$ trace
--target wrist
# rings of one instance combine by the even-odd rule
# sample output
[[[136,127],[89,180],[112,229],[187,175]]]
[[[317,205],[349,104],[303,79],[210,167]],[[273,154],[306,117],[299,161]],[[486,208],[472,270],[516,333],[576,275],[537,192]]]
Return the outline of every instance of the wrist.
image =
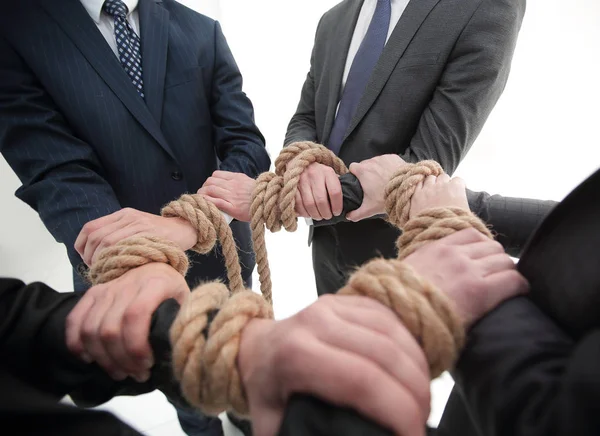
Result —
[[[181,218],[175,217],[169,217],[171,218],[166,218],[174,224],[173,229],[174,233],[170,239],[178,244],[182,250],[186,251],[191,249],[197,244],[198,240],[198,235],[196,229],[187,221]]]
[[[237,365],[243,387],[247,386],[249,380],[257,367],[257,361],[262,351],[261,346],[275,322],[274,320],[260,319],[254,319],[248,323],[242,332],[237,360]]]

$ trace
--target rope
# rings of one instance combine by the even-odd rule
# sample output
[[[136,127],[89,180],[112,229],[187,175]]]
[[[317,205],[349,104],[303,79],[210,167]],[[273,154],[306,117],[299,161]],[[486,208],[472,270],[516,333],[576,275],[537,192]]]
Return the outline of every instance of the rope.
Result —
[[[168,264],[185,277],[189,264],[188,259],[184,252],[173,242],[155,237],[143,236],[128,238],[114,245],[103,250],[89,270],[88,278],[92,285],[103,284],[118,278],[130,270],[146,264],[156,262]]]
[[[183,394],[190,403],[208,414],[216,415],[225,410],[231,409],[242,415],[247,415],[250,410],[237,367],[237,358],[242,331],[250,321],[257,318],[273,319],[272,307],[261,296],[247,290],[229,297],[226,286],[218,283],[209,283],[196,288],[184,303],[170,331],[170,337],[173,348],[173,366],[175,377],[180,382]],[[219,311],[209,328],[209,313]]]
[[[283,227],[288,231],[292,232],[297,229],[296,198],[300,177],[309,165],[316,162],[331,167],[339,176],[347,173],[348,169],[342,160],[324,146],[311,142],[297,142],[286,147],[282,150],[275,163],[275,173],[267,172],[260,175],[252,195],[251,212],[251,224],[253,244],[261,289],[262,294],[268,302],[272,304],[272,284],[265,239],[265,227],[272,232],[277,232]]]
[[[347,284],[337,293],[343,295],[360,295],[374,299],[393,310],[398,317],[421,345],[429,363],[432,378],[436,378],[444,371],[453,365],[464,342],[464,329],[461,319],[457,316],[452,303],[446,295],[420,276],[408,265],[398,260],[375,259],[364,265],[352,275]]]
[[[165,217],[178,217],[186,220],[196,229],[198,242],[192,249],[201,254],[209,253],[214,247],[218,239],[220,243],[225,261],[230,290],[233,294],[244,291],[245,288],[241,273],[241,269],[236,244],[230,227],[217,207],[198,194],[190,195],[185,193],[177,200],[170,203],[162,209],[161,214]]]

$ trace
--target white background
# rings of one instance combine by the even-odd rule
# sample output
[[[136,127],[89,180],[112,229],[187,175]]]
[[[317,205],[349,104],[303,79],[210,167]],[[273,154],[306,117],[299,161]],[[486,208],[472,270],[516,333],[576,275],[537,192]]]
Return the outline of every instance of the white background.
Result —
[[[598,84],[600,73],[600,3],[596,0],[530,0],[514,58],[512,72],[506,89],[480,136],[457,172],[472,189],[507,195],[559,200],[600,165],[600,142],[597,130],[600,123],[600,90]],[[218,1],[184,0],[184,4],[219,20],[245,79],[245,90],[254,103],[257,122],[267,140],[268,150],[274,160],[280,150],[287,125],[294,112],[307,71],[316,26],[321,15],[338,2],[333,0],[226,0]],[[64,248],[54,242],[34,212],[13,196],[20,183],[4,160],[0,157],[0,276],[18,277],[26,281],[41,280],[58,289],[72,290],[70,270]],[[295,234],[279,233],[267,236],[273,278],[276,314],[279,318],[289,316],[316,299],[306,227],[302,225]],[[157,393],[134,399],[116,399],[107,406],[138,428],[153,436],[180,434],[173,411]],[[451,383],[447,377],[434,383],[432,423],[437,422]]]

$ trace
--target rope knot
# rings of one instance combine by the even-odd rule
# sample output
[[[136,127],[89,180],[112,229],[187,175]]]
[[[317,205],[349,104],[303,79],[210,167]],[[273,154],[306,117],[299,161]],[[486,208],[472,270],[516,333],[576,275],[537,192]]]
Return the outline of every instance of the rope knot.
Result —
[[[385,208],[390,222],[398,227],[402,228],[409,219],[410,205],[411,199],[419,184],[423,182],[429,176],[438,176],[443,174],[443,170],[437,162],[430,160],[422,161],[417,164],[407,164],[402,166],[395,174],[387,185],[384,192],[385,200]]]
[[[461,320],[456,314],[452,303],[446,295],[418,274],[407,264],[398,260],[375,259],[364,265],[351,276],[346,286],[339,291],[339,295],[356,295],[365,296],[376,300],[388,307],[394,312],[422,346],[430,366],[431,377],[436,378],[444,371],[452,367],[464,342],[464,328]]]
[[[151,236],[137,236],[125,239],[110,247],[103,249],[90,269],[88,277],[92,285],[96,285],[109,282],[120,277],[130,270],[154,262],[167,263],[185,277],[189,266],[188,258],[178,245],[170,241]]]
[[[171,341],[173,345],[173,363],[175,376],[181,383],[183,393],[190,403],[210,414],[218,414],[225,410],[232,409],[242,415],[247,415],[249,411],[247,400],[237,366],[237,359],[242,331],[251,320],[259,318],[266,319],[273,319],[272,307],[260,296],[250,291],[241,292],[229,298],[226,287],[219,283],[209,283],[194,290],[182,307],[171,330]],[[218,314],[213,321],[206,336],[205,333],[208,326],[208,312],[218,310]]]
[[[483,222],[476,216],[471,211],[460,208],[437,208],[426,209],[408,221],[404,227],[402,235],[397,239],[397,246],[399,250],[399,259],[404,259],[424,245],[430,242],[441,239],[454,233],[469,228],[474,228],[491,239],[494,239],[492,234]]]

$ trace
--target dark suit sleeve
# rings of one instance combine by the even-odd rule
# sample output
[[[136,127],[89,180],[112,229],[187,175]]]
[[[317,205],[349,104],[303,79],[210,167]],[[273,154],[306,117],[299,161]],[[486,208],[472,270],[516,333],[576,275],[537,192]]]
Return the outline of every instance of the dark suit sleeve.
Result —
[[[76,266],[82,261],[74,248],[74,243],[82,227],[87,222],[120,209],[120,205],[111,187],[103,177],[104,171],[94,151],[88,144],[77,138],[68,123],[33,73],[6,41],[0,36],[0,151],[23,184],[15,194],[38,212],[45,225],[57,241],[65,244],[72,264]]]
[[[554,201],[509,197],[498,195],[491,195],[485,192],[475,192],[467,189],[467,195],[470,209],[480,218],[490,226],[496,237],[510,256],[519,257],[529,239],[558,203]]]
[[[56,400],[68,395],[79,405],[90,407],[100,405],[117,395],[137,395],[159,389],[176,404],[189,407],[180,392],[178,383],[174,379],[170,365],[171,353],[169,338],[170,327],[179,309],[176,300],[166,300],[152,316],[149,338],[157,364],[152,368],[150,380],[141,384],[130,378],[116,382],[96,364],[87,364],[71,354],[66,345],[65,334],[67,316],[84,294],[78,293],[59,293],[41,283],[26,285],[17,280],[0,278],[0,353],[2,357],[0,365],[35,389]]]
[[[432,159],[438,161],[449,175],[453,173],[475,140],[503,91],[508,78],[515,46],[525,10],[525,0],[483,0],[458,39],[430,102],[423,113],[414,136],[402,157],[405,161],[414,163],[421,160]]]
[[[576,343],[527,298],[521,297],[506,302],[474,326],[454,375],[465,396],[474,419],[486,436],[583,436],[600,434],[600,366],[600,331],[593,331],[580,341]]]
[[[315,93],[314,70],[314,64],[316,45],[316,36],[311,57],[310,64],[310,68],[302,88],[300,100],[297,109],[288,126],[284,142],[284,146],[301,141],[309,141],[316,142],[318,141],[316,129],[315,112]],[[316,33],[318,34],[321,22],[319,22]]]
[[[215,23],[215,69],[213,77],[211,101],[211,112],[214,129],[215,146],[218,156],[221,161],[220,170],[243,173],[253,178],[257,177],[261,173],[268,170],[270,166],[270,159],[266,150],[264,138],[255,124],[252,104],[242,89],[242,77],[240,72],[220,27],[219,23]]]

